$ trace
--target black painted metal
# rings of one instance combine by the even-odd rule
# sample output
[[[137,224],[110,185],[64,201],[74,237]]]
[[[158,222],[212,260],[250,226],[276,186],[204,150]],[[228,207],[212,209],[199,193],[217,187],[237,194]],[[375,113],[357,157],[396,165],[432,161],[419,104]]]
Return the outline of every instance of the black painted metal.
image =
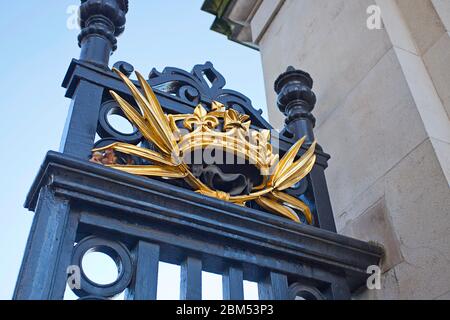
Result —
[[[131,284],[127,292],[126,299],[129,300],[156,300],[157,296],[158,266],[159,268],[160,250],[159,245],[142,241],[138,241],[133,253],[134,259],[136,261],[135,270],[135,275]]]
[[[180,281],[181,285],[180,290],[180,300],[202,300],[202,262],[200,259],[189,256],[187,256],[184,260],[181,265],[181,277]]]
[[[222,279],[223,297],[224,300],[244,300],[244,294],[243,281],[244,281],[242,268],[240,267],[231,266],[226,269]]]
[[[287,275],[271,271],[264,277],[259,281],[258,286],[259,298],[263,300],[289,300],[288,284],[288,280]]]
[[[81,4],[79,12],[79,19],[82,30],[78,37],[79,45],[81,49],[80,59],[88,62],[103,68],[107,68],[111,53],[117,49],[117,41],[116,37],[124,32],[126,19],[125,16],[128,10],[128,0],[81,0]]]
[[[94,84],[93,90],[86,90],[84,94],[80,93],[80,95],[86,95],[96,91],[96,87],[99,86],[103,87],[102,93],[110,90],[114,90],[122,96],[130,96],[129,91],[118,76],[114,73],[110,71],[104,70],[93,65],[79,60],[73,60],[70,65],[62,85],[67,89],[66,96],[74,101],[77,99],[77,87],[80,83],[87,82]],[[189,72],[182,71],[186,74],[182,76],[178,73],[163,72],[160,77],[154,77],[148,81],[153,88],[165,112],[170,113],[192,113],[197,104],[194,102],[189,102],[181,96],[180,97],[171,90],[165,89],[162,84],[182,82],[180,83],[186,83]],[[79,139],[86,140],[86,148],[79,144],[78,149],[74,147],[70,153],[78,157],[85,159],[86,150],[90,156],[90,150],[87,146],[93,144],[89,141],[94,141],[96,135],[92,131],[91,126],[87,126],[85,122],[97,124],[98,120],[98,110],[93,118],[86,119],[78,116],[79,119],[73,119],[73,122],[77,122],[80,128],[86,127],[90,130],[84,129],[79,131],[85,132],[84,138],[75,132],[65,134],[66,141],[68,136],[76,141]],[[230,98],[225,94],[221,96],[221,101],[240,100],[239,104],[234,104],[234,107],[239,107],[245,110],[254,110],[248,113],[253,124],[258,124],[259,128],[271,129],[271,127],[258,111],[254,109],[249,99],[240,93],[241,99],[236,98],[236,93],[232,90],[233,94]],[[273,130],[272,137],[275,145],[277,145],[282,154],[288,150],[296,140],[291,137],[279,135]],[[316,164],[325,169],[330,156],[320,150],[316,151],[317,159]],[[214,95],[203,94],[200,102],[205,103],[211,103],[215,99]],[[112,99],[107,95],[99,104],[95,99],[91,100],[91,107],[100,109],[101,103]],[[192,85],[199,86],[195,81],[191,80]],[[83,113],[84,109],[81,107],[79,113]],[[135,85],[139,88],[139,84],[136,81]],[[81,106],[85,106],[81,102]],[[306,151],[306,147],[302,150]]]
[[[73,289],[74,293],[81,298],[91,296],[111,298],[121,293],[129,286],[133,276],[133,260],[130,253],[125,245],[119,242],[100,238],[93,236],[88,236],[80,241],[73,249],[73,252],[71,265],[75,266],[79,266],[81,273],[81,277],[80,288]],[[109,256],[112,260],[116,262],[119,271],[117,279],[112,283],[105,285],[97,284],[87,277],[83,268],[82,263],[83,258],[87,252],[101,252]]]
[[[275,82],[275,90],[278,95],[278,99],[277,103],[280,110],[286,115],[285,128],[282,133],[283,134],[297,140],[306,135],[306,144],[311,145],[315,139],[313,131],[316,120],[312,114],[314,108],[316,103],[316,96],[312,90],[313,84],[313,80],[309,74],[301,70],[297,70],[290,66],[285,73],[281,74]],[[325,167],[315,166],[308,178],[307,190],[305,192],[305,197],[309,200],[308,203],[314,203],[314,212],[316,225],[321,228],[331,231],[336,232],[336,228],[324,172]],[[317,149],[322,150],[319,144]]]
[[[66,273],[66,269],[70,264],[79,216],[76,209],[71,209],[68,200],[57,196],[51,188],[44,186],[35,192],[37,192],[38,201],[33,222],[26,247],[22,265],[20,270],[19,277],[14,294],[14,299],[31,299],[35,300],[46,299],[62,299],[67,277]]]
[[[293,283],[289,288],[289,294],[291,299],[297,299],[302,300],[300,299],[309,300],[324,300],[325,298],[323,294],[318,290],[314,287],[299,283]]]
[[[76,156],[86,160],[90,158],[92,147],[94,143],[98,123],[99,111],[103,98],[104,88],[98,85],[92,83],[82,79],[77,85],[76,90],[71,103],[62,138],[60,150],[64,153]]]
[[[182,265],[187,258],[198,260],[194,255],[201,257],[201,267],[198,262],[187,284],[196,282],[198,286],[184,286],[192,289],[191,294],[198,298],[199,269],[223,275],[230,265],[242,265],[243,279],[259,282],[267,278],[268,272],[287,275],[289,282],[311,282],[328,297],[341,297],[342,287],[354,289],[365,282],[367,265],[378,264],[382,251],[377,247],[323,230],[295,223],[264,212],[245,208],[200,195],[166,183],[131,175],[54,152],[49,152],[31,189],[25,205],[38,216],[46,213],[40,208],[47,197],[58,200],[59,206],[69,206],[79,215],[76,241],[80,241],[90,234],[124,243],[128,248],[134,248],[139,241],[157,244],[160,248],[160,261]],[[20,276],[15,298],[27,298],[32,283]],[[31,249],[26,251],[32,262],[42,251]],[[44,190],[48,196],[39,197],[39,190]],[[48,282],[47,277],[38,281]],[[71,259],[65,261],[67,268]],[[24,267],[29,268],[25,261]]]
[[[82,299],[107,299],[123,291],[127,299],[151,300],[157,298],[158,262],[181,265],[181,299],[201,299],[202,270],[223,275],[223,299],[244,299],[243,280],[258,282],[261,299],[292,299],[299,291],[308,297],[332,299],[349,299],[351,291],[365,283],[367,265],[378,264],[382,253],[380,248],[336,234],[334,224],[324,173],[329,157],[320,148],[316,151],[317,162],[307,181],[288,192],[303,199],[313,208],[316,226],[301,225],[268,213],[203,196],[185,188],[164,182],[119,172],[88,161],[93,146],[119,141],[145,143],[139,134],[125,135],[114,130],[107,121],[108,112],[119,112],[108,91],[113,90],[133,102],[123,82],[107,67],[109,55],[115,46],[115,37],[123,31],[128,3],[124,0],[84,0],[81,11],[83,31],[81,35],[82,59],[72,61],[63,83],[72,102],[61,146],[61,153],[49,152],[27,197],[25,205],[35,215],[13,299],[62,299],[66,288],[67,271],[81,267],[81,286],[72,290]],[[224,89],[225,79],[208,63],[196,66],[189,72],[174,68],[165,68],[162,73],[152,70],[148,80],[166,113],[192,113],[198,103],[208,105],[215,100],[249,115],[255,128],[271,128],[247,97],[235,91]],[[301,71],[289,70],[276,81],[280,107],[287,116],[287,128],[279,135],[273,134],[274,142],[279,138],[279,148],[282,155],[302,135],[307,134],[310,143],[313,139],[314,120],[311,114],[315,101],[310,77]],[[110,255],[118,265],[119,277],[113,284],[101,286],[84,276],[81,261],[87,250],[97,250]],[[124,61],[114,65],[129,76],[134,67]],[[103,140],[96,141],[96,134]]]

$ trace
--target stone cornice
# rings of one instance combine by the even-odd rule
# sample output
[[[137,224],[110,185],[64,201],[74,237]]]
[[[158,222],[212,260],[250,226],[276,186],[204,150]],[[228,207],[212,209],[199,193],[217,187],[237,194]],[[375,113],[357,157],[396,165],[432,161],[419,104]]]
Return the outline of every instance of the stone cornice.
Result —
[[[261,0],[205,0],[201,9],[216,16],[216,18],[211,26],[211,30],[221,33],[227,36],[229,40],[234,41],[257,50],[258,50],[258,46],[254,44],[251,27],[251,21],[264,1]]]

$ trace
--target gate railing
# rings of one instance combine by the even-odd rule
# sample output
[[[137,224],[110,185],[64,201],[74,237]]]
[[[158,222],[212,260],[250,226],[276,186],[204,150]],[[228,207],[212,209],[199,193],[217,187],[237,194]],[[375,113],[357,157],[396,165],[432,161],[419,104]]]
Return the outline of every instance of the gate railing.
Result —
[[[365,283],[367,266],[377,264],[382,254],[380,248],[324,230],[300,224],[263,212],[238,206],[200,195],[166,183],[127,174],[58,153],[49,152],[27,199],[26,206],[36,213],[15,295],[16,299],[62,299],[66,287],[68,266],[78,266],[81,270],[81,288],[74,292],[81,297],[107,298],[126,290],[128,299],[156,299],[158,261],[181,265],[181,299],[201,299],[201,270],[223,275],[223,299],[243,299],[243,280],[258,282],[260,299],[289,299],[298,296],[307,298],[348,299],[351,291]],[[99,251],[109,255],[118,264],[120,271],[118,279],[109,286],[99,285],[86,278],[82,269],[81,259],[88,251]]]

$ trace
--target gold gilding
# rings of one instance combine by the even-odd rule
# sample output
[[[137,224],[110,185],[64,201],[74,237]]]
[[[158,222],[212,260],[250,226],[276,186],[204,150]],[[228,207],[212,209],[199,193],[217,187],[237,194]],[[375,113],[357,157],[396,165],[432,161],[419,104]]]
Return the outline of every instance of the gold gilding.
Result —
[[[159,151],[155,151],[124,143],[115,143],[105,147],[92,150],[95,155],[108,150],[139,157],[151,162],[151,165],[117,164],[106,163],[109,167],[133,174],[145,176],[154,176],[173,179],[183,178],[191,187],[201,194],[244,206],[246,202],[254,200],[263,208],[269,211],[286,217],[300,223],[296,210],[303,213],[308,223],[312,223],[311,211],[302,201],[283,192],[303,179],[313,168],[316,158],[314,153],[316,145],[315,141],[311,146],[296,162],[295,159],[306,138],[303,138],[293,145],[280,161],[277,155],[273,155],[270,140],[270,132],[266,130],[259,131],[251,129],[251,123],[249,116],[240,114],[232,109],[227,109],[217,101],[212,102],[210,113],[200,104],[195,109],[193,114],[183,114],[165,115],[151,87],[141,75],[136,72],[143,93],[121,72],[114,69],[130,90],[139,108],[140,112],[112,90],[111,95],[115,99],[130,122],[139,129],[145,139],[152,143]],[[263,178],[261,184],[253,188],[251,193],[247,195],[234,196],[219,190],[212,190],[193,175],[183,156],[192,151],[207,148],[221,148],[224,152],[236,155],[248,161],[259,169]],[[178,126],[182,122],[182,130]]]

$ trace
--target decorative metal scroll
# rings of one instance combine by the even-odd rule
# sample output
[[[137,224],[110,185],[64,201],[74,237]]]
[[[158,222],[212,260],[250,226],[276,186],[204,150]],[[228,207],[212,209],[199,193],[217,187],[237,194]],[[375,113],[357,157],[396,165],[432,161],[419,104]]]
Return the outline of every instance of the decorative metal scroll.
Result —
[[[254,108],[250,99],[244,95],[236,91],[225,89],[226,81],[224,77],[216,70],[211,62],[207,62],[203,64],[196,65],[190,73],[179,68],[167,67],[162,72],[158,72],[155,68],[150,73],[148,82],[155,91],[156,94],[167,94],[173,97],[180,105],[187,106],[193,111],[196,106],[201,103],[206,107],[214,101],[221,103],[228,109],[236,110],[238,113],[248,115],[253,127],[263,129],[272,129],[270,125],[262,116],[262,109],[258,110]],[[100,108],[99,118],[97,132],[101,140],[97,141],[95,147],[103,147],[115,142],[122,142],[137,145],[143,141],[142,135],[135,126],[133,133],[122,133],[109,122],[108,117],[112,114],[126,118],[116,101],[111,99],[104,102]],[[120,61],[114,64],[114,68],[118,70],[129,77],[135,69],[132,65],[124,61]],[[163,106],[163,108],[170,108],[171,106]]]
[[[261,128],[268,129],[272,128],[268,122],[262,116],[262,110],[257,110],[253,107],[250,99],[244,95],[236,91],[224,89],[226,82],[224,77],[216,70],[211,62],[207,62],[201,65],[196,65],[190,73],[181,69],[170,67],[166,67],[161,73],[154,69],[150,73],[148,81],[152,88],[175,96],[185,103],[194,107],[201,103],[211,104],[212,101],[217,101],[221,103],[228,109],[233,109],[242,114],[248,115],[254,126]]]

